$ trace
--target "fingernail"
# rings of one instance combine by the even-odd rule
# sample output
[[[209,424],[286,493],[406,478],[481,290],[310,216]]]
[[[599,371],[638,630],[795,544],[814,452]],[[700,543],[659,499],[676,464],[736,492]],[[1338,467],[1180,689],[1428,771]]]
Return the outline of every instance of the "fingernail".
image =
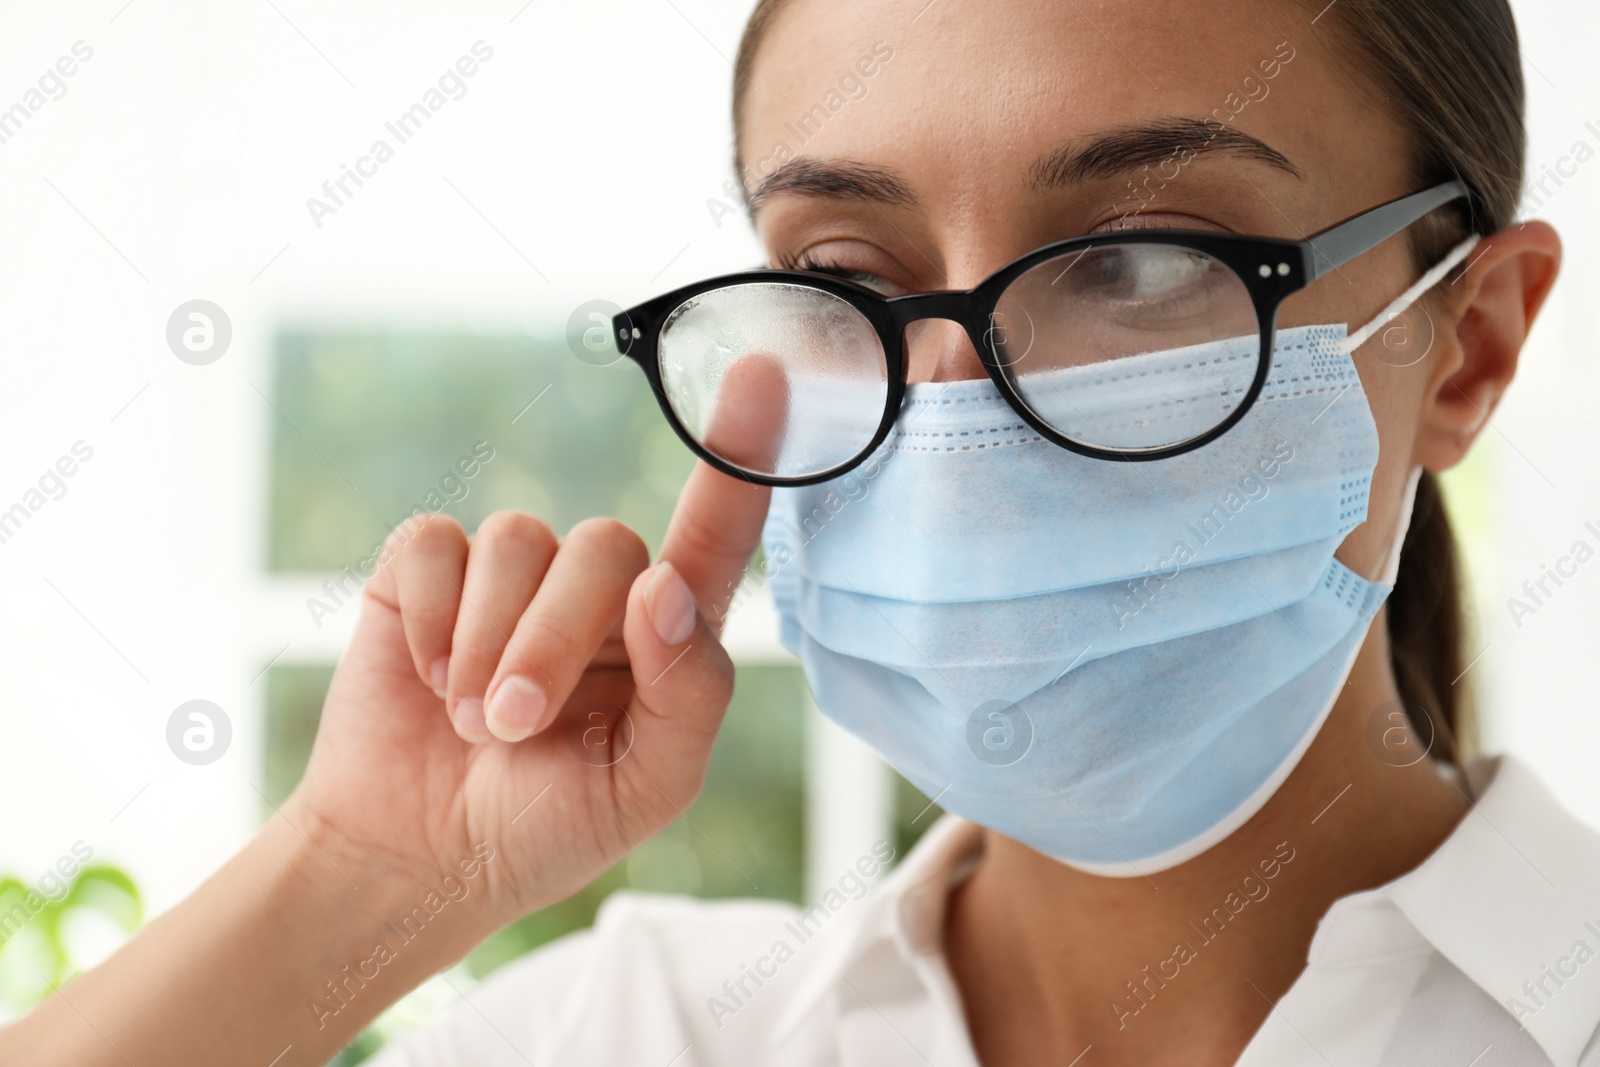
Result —
[[[469,741],[476,743],[484,742],[494,739],[486,725],[483,701],[477,698],[461,698],[456,703],[453,721],[459,734]]]
[[[525,738],[539,726],[548,702],[546,695],[528,679],[517,675],[509,675],[498,685],[488,707],[489,730],[501,740],[516,741]]]
[[[652,577],[644,593],[645,609],[660,639],[667,645],[676,645],[686,640],[694,630],[695,606],[689,590],[682,578],[670,563],[664,562],[658,566],[656,575]]]
[[[445,696],[447,683],[449,657],[445,656],[434,661],[430,669],[430,683],[436,695],[442,698]]]

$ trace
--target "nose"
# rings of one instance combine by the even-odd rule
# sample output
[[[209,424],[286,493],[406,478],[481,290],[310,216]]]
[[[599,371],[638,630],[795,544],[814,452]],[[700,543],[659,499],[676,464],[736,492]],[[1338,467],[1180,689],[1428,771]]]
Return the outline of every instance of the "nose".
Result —
[[[965,380],[983,378],[987,373],[965,329],[956,321],[940,318],[925,318],[905,324],[904,339],[908,382],[933,382]]]

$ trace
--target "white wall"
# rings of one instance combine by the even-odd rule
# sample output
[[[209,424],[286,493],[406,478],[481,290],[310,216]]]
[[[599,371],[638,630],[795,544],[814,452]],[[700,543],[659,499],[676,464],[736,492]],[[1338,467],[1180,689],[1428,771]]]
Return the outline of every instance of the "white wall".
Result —
[[[93,54],[0,150],[0,510],[12,504],[80,438],[94,455],[0,552],[0,655],[6,695],[0,765],[0,870],[44,868],[79,840],[130,868],[158,909],[171,904],[225,858],[255,826],[264,663],[330,661],[341,630],[311,627],[293,584],[261,575],[265,445],[272,428],[268,343],[278,320],[453,324],[471,330],[560,328],[578,302],[599,296],[627,303],[701,275],[756,264],[760,250],[737,217],[719,227],[705,204],[727,178],[729,66],[705,38],[729,52],[745,8],[686,0],[580,5],[348,3],[335,8],[278,0],[219,5],[190,0],[0,7],[0,109],[12,104],[80,40]],[[493,53],[446,106],[334,214],[315,224],[305,201],[357,160],[397,117],[479,40]],[[231,750],[211,767],[180,764],[165,745],[165,721],[178,704],[200,696],[225,708],[236,730]],[[220,304],[235,328],[231,349],[208,367],[180,363],[164,342],[168,315],[194,297]],[[755,610],[739,637],[748,656],[777,654]]]
[[[1600,407],[1600,247],[1600,63],[1600,9],[1575,2],[1519,3],[1529,100],[1531,180],[1549,172],[1543,194],[1533,189],[1524,202],[1561,231],[1566,255],[1562,278],[1524,355],[1519,380],[1490,433],[1497,503],[1491,545],[1475,578],[1483,617],[1483,694],[1495,747],[1515,751],[1533,762],[1559,794],[1592,821],[1600,821],[1600,778],[1592,770],[1600,748],[1600,692],[1594,674],[1600,627],[1600,558],[1589,561],[1559,588],[1547,579],[1546,588],[1555,594],[1517,626],[1506,601],[1513,595],[1532,606],[1521,587],[1568,554],[1579,539],[1600,552]]]
[[[80,39],[94,55],[0,152],[0,506],[8,507],[80,438],[95,455],[14,539],[0,545],[0,869],[42,869],[79,839],[132,870],[160,909],[181,896],[235,848],[254,825],[263,664],[286,645],[285,661],[324,659],[335,646],[303,621],[294,586],[260,575],[264,449],[269,429],[267,342],[279,318],[459,324],[470,329],[559,327],[577,302],[601,296],[625,303],[697,277],[756,264],[760,250],[736,217],[719,227],[707,205],[727,177],[729,64],[748,2],[609,0],[606,4],[357,2],[332,8],[296,0],[105,0],[93,4],[0,6],[0,107],[8,106]],[[1581,166],[1543,211],[1568,237],[1567,272],[1528,351],[1523,379],[1497,419],[1487,456],[1495,493],[1472,543],[1487,652],[1472,670],[1487,692],[1493,743],[1529,757],[1569,802],[1600,823],[1600,778],[1587,770],[1600,742],[1591,669],[1600,621],[1600,560],[1589,565],[1518,630],[1504,600],[1565,550],[1600,513],[1594,438],[1600,394],[1594,295],[1600,282],[1600,162]],[[1528,48],[1535,175],[1581,137],[1600,150],[1600,13],[1575,1],[1519,3]],[[332,216],[315,225],[305,205],[479,39],[495,50],[454,100]],[[215,766],[188,767],[166,749],[164,723],[177,704],[200,696],[234,716],[234,747]],[[178,303],[199,297],[221,304],[235,326],[232,349],[212,366],[187,366],[165,347],[165,322]],[[752,612],[743,646],[754,657],[773,655],[769,620]],[[870,784],[838,796],[882,798]]]

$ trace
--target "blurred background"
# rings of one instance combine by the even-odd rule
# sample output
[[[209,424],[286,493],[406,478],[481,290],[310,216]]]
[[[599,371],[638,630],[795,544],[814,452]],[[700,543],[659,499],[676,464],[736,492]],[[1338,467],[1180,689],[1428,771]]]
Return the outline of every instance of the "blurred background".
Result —
[[[586,515],[617,515],[657,547],[691,458],[660,417],[637,366],[579,355],[590,300],[627,305],[698,277],[760,265],[762,256],[731,193],[730,64],[749,2],[612,0],[604,5],[263,0],[109,0],[93,3],[0,5],[0,772],[0,915],[32,889],[58,899],[21,928],[0,930],[0,1021],[16,1014],[191,890],[246,840],[299,780],[331,673],[359,607],[327,584],[369,556],[395,521],[432,496],[469,527],[500,507],[536,511],[561,532]],[[1600,479],[1596,469],[1600,155],[1600,10],[1573,0],[1519,2],[1532,133],[1526,213],[1553,220],[1567,241],[1566,271],[1527,351],[1520,380],[1468,464],[1445,481],[1470,564],[1477,655],[1465,676],[1482,711],[1486,749],[1519,753],[1585,818],[1600,824],[1600,703],[1590,670],[1600,625],[1600,562],[1571,563],[1578,542],[1600,551]],[[499,964],[587,921],[613,888],[803,900],[882,836],[902,852],[938,814],[929,802],[815,713],[793,659],[778,646],[770,602],[758,594],[729,623],[739,684],[704,794],[689,814],[578,897],[511,927],[401,1004],[342,1056],[348,1064],[456,998]],[[195,700],[211,725],[195,750],[171,739],[195,723],[177,710]],[[1563,577],[1534,602],[1524,587],[1560,564]],[[453,474],[458,459],[488,456],[471,479]],[[391,130],[419,102],[429,116]]]

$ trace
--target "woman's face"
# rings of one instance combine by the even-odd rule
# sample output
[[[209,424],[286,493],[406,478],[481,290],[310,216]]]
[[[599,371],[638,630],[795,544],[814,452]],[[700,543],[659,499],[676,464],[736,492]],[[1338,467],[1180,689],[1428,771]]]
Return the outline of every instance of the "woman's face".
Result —
[[[767,31],[747,83],[739,142],[746,189],[755,196],[756,228],[773,263],[817,262],[853,271],[884,293],[970,288],[1015,257],[1054,240],[1122,227],[1203,229],[1297,239],[1413,190],[1408,136],[1334,57],[1334,22],[1287,0],[1226,0],[1202,6],[1176,0],[1126,4],[1105,0],[990,0],[977,10],[966,0],[895,0],[867,5],[848,0],[790,0]],[[1368,522],[1348,538],[1338,557],[1363,574],[1375,577],[1395,523],[1432,364],[1450,337],[1418,307],[1358,350],[1355,359],[1379,429],[1381,454]],[[1278,324],[1365,323],[1417,278],[1409,243],[1395,238],[1328,275],[1283,305]],[[907,335],[912,381],[978,378],[985,373],[963,330],[936,320]],[[1190,156],[1174,155],[1175,130],[1191,125]]]

